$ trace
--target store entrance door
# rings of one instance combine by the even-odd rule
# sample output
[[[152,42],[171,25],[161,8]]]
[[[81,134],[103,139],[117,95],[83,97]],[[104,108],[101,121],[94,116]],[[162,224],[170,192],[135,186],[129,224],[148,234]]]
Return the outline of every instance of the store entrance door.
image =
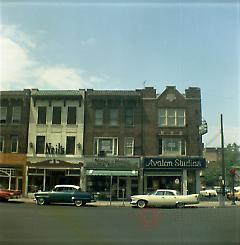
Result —
[[[127,177],[116,177],[118,178],[117,181],[117,199],[120,199],[123,200],[121,199],[126,198],[127,181]]]

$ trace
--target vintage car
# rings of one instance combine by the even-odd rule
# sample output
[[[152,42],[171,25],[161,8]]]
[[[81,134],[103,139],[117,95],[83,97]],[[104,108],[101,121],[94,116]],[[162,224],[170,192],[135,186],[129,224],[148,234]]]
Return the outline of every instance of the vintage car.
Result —
[[[178,191],[174,190],[164,189],[159,189],[150,194],[144,195],[137,195],[131,196],[131,203],[132,207],[146,208],[144,207],[149,206],[153,206],[158,207],[169,206],[176,207],[178,208],[183,207],[187,204],[195,204],[199,203],[199,194],[183,195],[181,195]]]
[[[216,197],[217,195],[217,191],[213,189],[208,189],[200,191],[200,195],[204,196],[205,197]]]
[[[236,201],[240,201],[240,188],[236,187],[233,189],[235,189],[234,192],[234,196]],[[230,190],[227,194],[227,199],[232,200],[233,198],[233,192],[231,191]]]
[[[19,190],[12,190],[6,189],[1,186],[0,187],[0,201],[8,201],[10,199],[19,198],[21,195],[21,191]]]
[[[52,191],[39,191],[35,193],[34,194],[34,199],[38,205],[41,205],[53,203],[69,203],[74,204],[78,207],[85,205],[86,203],[93,202],[94,200],[94,196],[90,193],[85,192],[81,191],[80,187],[75,185],[56,185],[53,189]]]

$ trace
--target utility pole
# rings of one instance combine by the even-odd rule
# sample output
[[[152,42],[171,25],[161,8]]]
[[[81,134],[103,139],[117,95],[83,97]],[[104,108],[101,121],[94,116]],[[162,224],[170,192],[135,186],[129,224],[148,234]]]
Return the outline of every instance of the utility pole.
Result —
[[[222,196],[221,194],[220,206],[225,206],[225,186],[226,182],[225,167],[224,150],[224,138],[223,121],[223,116],[221,113],[221,150],[222,166],[222,181],[221,185],[222,184],[221,188]]]

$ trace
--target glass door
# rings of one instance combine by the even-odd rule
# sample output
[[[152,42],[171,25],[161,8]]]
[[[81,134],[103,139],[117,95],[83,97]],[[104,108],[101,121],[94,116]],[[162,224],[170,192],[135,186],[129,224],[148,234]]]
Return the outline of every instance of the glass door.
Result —
[[[122,200],[124,198],[126,198],[126,194],[127,182],[127,178],[125,177],[118,177],[117,186],[117,199],[121,199]]]

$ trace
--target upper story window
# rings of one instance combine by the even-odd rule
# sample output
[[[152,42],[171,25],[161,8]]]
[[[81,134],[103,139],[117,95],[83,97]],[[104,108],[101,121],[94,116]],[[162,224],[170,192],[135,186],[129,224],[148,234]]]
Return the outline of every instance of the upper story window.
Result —
[[[45,136],[37,136],[36,139],[36,154],[44,154],[45,152]]]
[[[47,108],[43,106],[39,106],[41,107],[38,107],[38,119],[37,123],[40,124],[46,124],[46,110]]]
[[[95,126],[102,126],[103,124],[103,109],[95,109]]]
[[[134,124],[134,112],[133,108],[127,108],[125,111],[125,125],[128,126],[133,126]]]
[[[163,138],[159,139],[159,153],[160,155],[171,156],[177,156],[186,155],[186,143],[184,139],[178,138]]]
[[[0,110],[0,123],[3,123],[1,124],[6,123],[7,119],[7,107],[2,107],[1,105]]]
[[[67,122],[67,124],[76,124],[76,107],[68,107]]]
[[[0,136],[0,152],[4,152],[4,136]]]
[[[110,109],[110,126],[118,126],[119,124],[119,110],[117,109]]]
[[[61,107],[53,107],[52,122],[52,124],[61,124]]]
[[[11,136],[11,152],[13,153],[17,153],[18,151],[18,136]]]
[[[112,138],[108,137],[106,138],[95,138],[94,141],[94,155],[98,155],[102,153],[107,156],[112,155],[118,155],[118,138]]]
[[[161,127],[184,127],[186,123],[186,116],[185,109],[181,109],[177,108],[176,109],[172,108],[161,108],[160,110],[159,108],[158,126]]]
[[[73,136],[67,136],[66,145],[66,154],[69,155],[74,155],[75,153],[75,137]]]
[[[124,140],[124,155],[129,156],[133,156],[134,154],[134,138],[132,137],[125,137]]]
[[[12,122],[15,123],[20,123],[21,121],[21,107],[19,106],[15,106],[13,107],[12,116]]]

